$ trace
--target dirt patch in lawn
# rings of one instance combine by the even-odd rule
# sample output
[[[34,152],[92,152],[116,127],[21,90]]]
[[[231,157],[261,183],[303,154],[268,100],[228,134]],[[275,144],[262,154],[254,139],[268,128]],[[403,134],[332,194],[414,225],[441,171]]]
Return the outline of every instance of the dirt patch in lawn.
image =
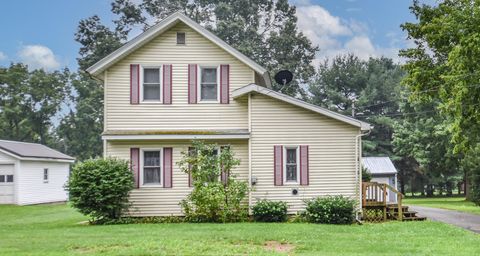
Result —
[[[295,246],[291,244],[285,242],[273,241],[267,241],[264,243],[264,247],[266,250],[273,251],[281,253],[289,253],[295,249]]]

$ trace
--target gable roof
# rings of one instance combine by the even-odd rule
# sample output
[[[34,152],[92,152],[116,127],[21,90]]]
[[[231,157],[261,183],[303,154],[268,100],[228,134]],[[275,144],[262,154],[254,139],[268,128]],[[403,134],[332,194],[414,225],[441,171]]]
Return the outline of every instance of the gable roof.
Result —
[[[23,160],[41,159],[42,160],[65,160],[69,162],[73,162],[74,158],[55,150],[43,145],[34,143],[30,143],[14,141],[0,140],[0,151],[1,151],[18,159]]]
[[[362,121],[355,119],[315,105],[306,102],[295,98],[272,90],[255,84],[250,84],[237,89],[232,92],[232,97],[237,98],[250,93],[253,92],[259,93],[282,101],[294,105],[301,107],[326,116],[349,124],[361,128],[364,132],[372,129],[371,125]]]
[[[362,159],[362,163],[364,167],[368,169],[371,174],[396,174],[397,172],[396,168],[395,167],[389,157],[363,157]]]
[[[183,22],[195,31],[202,35],[209,40],[214,43],[222,49],[226,51],[251,68],[265,79],[268,86],[270,86],[270,78],[267,70],[228,44],[200,25],[185,15],[180,12],[175,12],[125,44],[121,47],[105,57],[87,69],[86,71],[97,78],[102,79],[102,78],[98,76],[111,66],[129,54],[152,40],[178,23]]]

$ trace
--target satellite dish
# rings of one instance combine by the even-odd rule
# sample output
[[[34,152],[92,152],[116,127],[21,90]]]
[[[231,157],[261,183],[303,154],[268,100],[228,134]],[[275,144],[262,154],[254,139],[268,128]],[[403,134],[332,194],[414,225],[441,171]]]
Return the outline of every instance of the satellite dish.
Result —
[[[284,85],[284,86],[292,81],[293,77],[293,73],[287,70],[280,70],[274,77],[275,81],[279,84]]]

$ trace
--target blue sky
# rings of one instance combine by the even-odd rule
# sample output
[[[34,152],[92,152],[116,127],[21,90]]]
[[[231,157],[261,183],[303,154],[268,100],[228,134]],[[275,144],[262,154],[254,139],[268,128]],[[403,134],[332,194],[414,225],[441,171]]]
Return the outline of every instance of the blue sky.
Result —
[[[0,66],[5,66],[12,62],[22,61],[33,67],[51,70],[67,66],[72,69],[77,69],[76,60],[79,46],[74,40],[74,36],[79,20],[97,14],[109,25],[114,17],[110,12],[110,0],[16,0],[14,1],[1,1],[0,6],[1,13],[0,18]],[[315,44],[320,46],[321,50],[318,54],[316,62],[341,53],[353,52],[363,58],[371,56],[387,56],[398,60],[397,51],[410,43],[405,40],[405,35],[399,26],[404,22],[414,20],[408,8],[412,0],[291,0],[297,7],[297,15],[299,19],[299,27]]]

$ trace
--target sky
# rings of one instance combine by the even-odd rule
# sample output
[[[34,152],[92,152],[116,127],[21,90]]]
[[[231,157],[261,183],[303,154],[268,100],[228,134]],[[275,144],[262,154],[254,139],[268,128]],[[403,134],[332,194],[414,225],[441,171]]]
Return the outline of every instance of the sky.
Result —
[[[411,4],[411,0],[289,0],[297,6],[298,25],[300,30],[307,35],[314,44],[319,46],[320,50],[316,57],[315,63],[342,53],[355,53],[362,59],[385,56],[401,62],[397,55],[399,49],[406,47],[410,44],[400,26],[403,22],[415,20],[408,8]],[[96,14],[108,25],[115,17],[110,11],[110,0],[15,0],[15,1],[0,1],[0,66],[7,66],[12,62],[24,62],[31,68],[43,68],[49,71],[65,67],[75,71],[78,67],[76,61],[80,45],[74,40],[75,31],[80,20]]]

